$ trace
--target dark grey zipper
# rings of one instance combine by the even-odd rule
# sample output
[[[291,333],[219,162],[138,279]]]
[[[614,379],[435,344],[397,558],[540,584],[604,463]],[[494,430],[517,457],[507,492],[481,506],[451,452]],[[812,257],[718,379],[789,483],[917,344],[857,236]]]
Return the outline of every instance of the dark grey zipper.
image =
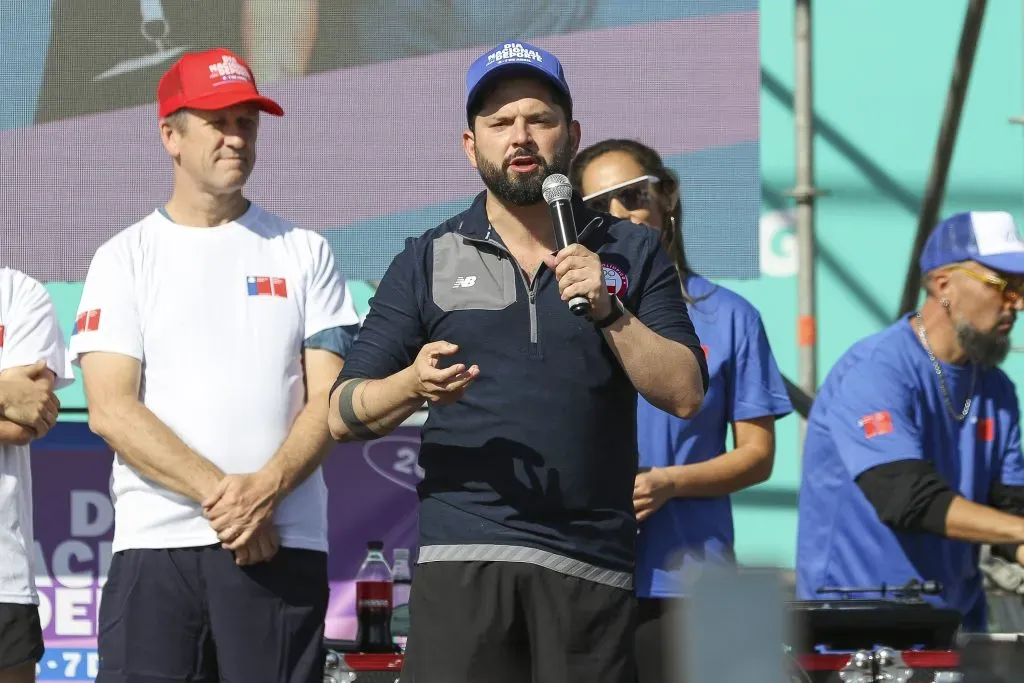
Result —
[[[527,285],[527,289],[529,298],[530,328],[530,343],[535,346],[538,342],[538,330],[536,310],[536,298],[534,286]],[[539,268],[533,279],[533,284],[536,284],[539,273]],[[525,285],[525,276],[523,276],[524,280]]]
[[[505,254],[513,264],[514,268],[518,274],[528,293],[530,325],[530,344],[536,346],[538,342],[538,324],[536,306],[536,291],[535,287],[538,281],[543,262],[533,275],[532,282],[528,282],[524,273],[508,249],[503,245],[488,238],[464,237],[465,241],[490,245]],[[578,239],[582,238],[591,228],[599,226],[604,220],[600,217],[594,217],[579,234]],[[460,224],[460,231],[463,226]]]
[[[493,240],[463,236],[466,241],[485,244],[489,245],[497,249],[506,255],[512,263],[514,269],[518,274],[528,293],[530,326],[530,343],[535,346],[538,342],[538,327],[536,307],[536,292],[535,287],[539,278],[540,266],[534,276],[532,282],[528,282],[525,275],[522,270],[516,262],[510,251],[501,244]]]

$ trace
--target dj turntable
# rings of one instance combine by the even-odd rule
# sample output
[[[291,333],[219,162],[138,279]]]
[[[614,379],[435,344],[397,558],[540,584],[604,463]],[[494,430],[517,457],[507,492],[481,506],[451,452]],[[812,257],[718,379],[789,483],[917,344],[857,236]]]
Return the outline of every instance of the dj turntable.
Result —
[[[933,605],[921,597],[941,591],[939,584],[913,582],[901,587],[831,588],[820,591],[836,598],[792,602],[787,605],[794,636],[789,648],[794,661],[793,680],[803,683],[873,683],[877,681],[891,681],[895,683],[951,683],[963,680],[960,670],[960,654],[956,644],[962,618],[958,611]],[[850,597],[873,594],[878,597]]]

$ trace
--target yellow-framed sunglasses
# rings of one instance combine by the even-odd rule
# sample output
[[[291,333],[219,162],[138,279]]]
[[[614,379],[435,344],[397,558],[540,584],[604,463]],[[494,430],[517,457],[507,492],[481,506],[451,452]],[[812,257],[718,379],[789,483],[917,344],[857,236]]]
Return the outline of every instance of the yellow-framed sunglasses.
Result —
[[[956,270],[964,273],[973,279],[988,285],[994,288],[1001,293],[1007,302],[1015,306],[1018,301],[1024,298],[1024,279],[1018,279],[1014,282],[1009,281],[994,275],[989,275],[980,273],[963,266],[958,265],[949,267],[949,270]]]

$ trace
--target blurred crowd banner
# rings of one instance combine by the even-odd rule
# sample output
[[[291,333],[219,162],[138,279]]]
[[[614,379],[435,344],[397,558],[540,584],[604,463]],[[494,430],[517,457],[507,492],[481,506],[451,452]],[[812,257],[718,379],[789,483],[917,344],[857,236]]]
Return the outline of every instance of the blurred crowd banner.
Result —
[[[0,0],[0,264],[16,267],[45,282],[81,282],[94,251],[103,241],[153,210],[170,194],[171,168],[157,135],[155,93],[159,77],[182,52],[224,45],[249,59],[263,90],[284,104],[285,119],[264,118],[257,166],[249,194],[266,208],[328,236],[347,278],[378,280],[408,235],[418,235],[464,207],[483,186],[460,149],[465,122],[464,75],[473,58],[499,43],[525,39],[556,53],[564,63],[585,145],[610,137],[633,137],[655,146],[683,178],[686,241],[692,265],[706,276],[746,278],[758,275],[757,234],[760,194],[758,151],[759,29],[757,0],[601,0],[496,2],[489,0],[193,0]]]
[[[97,670],[96,645],[98,608],[111,557],[113,511],[108,490],[112,453],[101,439],[91,434],[85,423],[61,423],[33,447],[33,483],[35,506],[35,568],[40,600],[40,615],[47,651],[39,667],[39,681],[93,680]],[[419,428],[407,426],[376,442],[337,445],[324,464],[324,473],[329,492],[329,558],[330,600],[325,631],[330,638],[351,639],[355,636],[354,577],[364,556],[367,540],[383,540],[389,563],[394,548],[409,548],[413,559],[416,555],[417,501],[415,487],[422,475],[417,464],[419,448]]]

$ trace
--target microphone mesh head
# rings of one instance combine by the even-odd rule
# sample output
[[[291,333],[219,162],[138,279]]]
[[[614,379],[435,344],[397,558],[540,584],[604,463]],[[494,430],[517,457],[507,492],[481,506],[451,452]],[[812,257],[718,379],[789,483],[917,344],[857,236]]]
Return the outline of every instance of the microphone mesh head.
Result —
[[[572,187],[568,178],[562,174],[555,173],[546,177],[542,185],[542,193],[545,201],[550,204],[562,200],[571,200],[572,192]]]

